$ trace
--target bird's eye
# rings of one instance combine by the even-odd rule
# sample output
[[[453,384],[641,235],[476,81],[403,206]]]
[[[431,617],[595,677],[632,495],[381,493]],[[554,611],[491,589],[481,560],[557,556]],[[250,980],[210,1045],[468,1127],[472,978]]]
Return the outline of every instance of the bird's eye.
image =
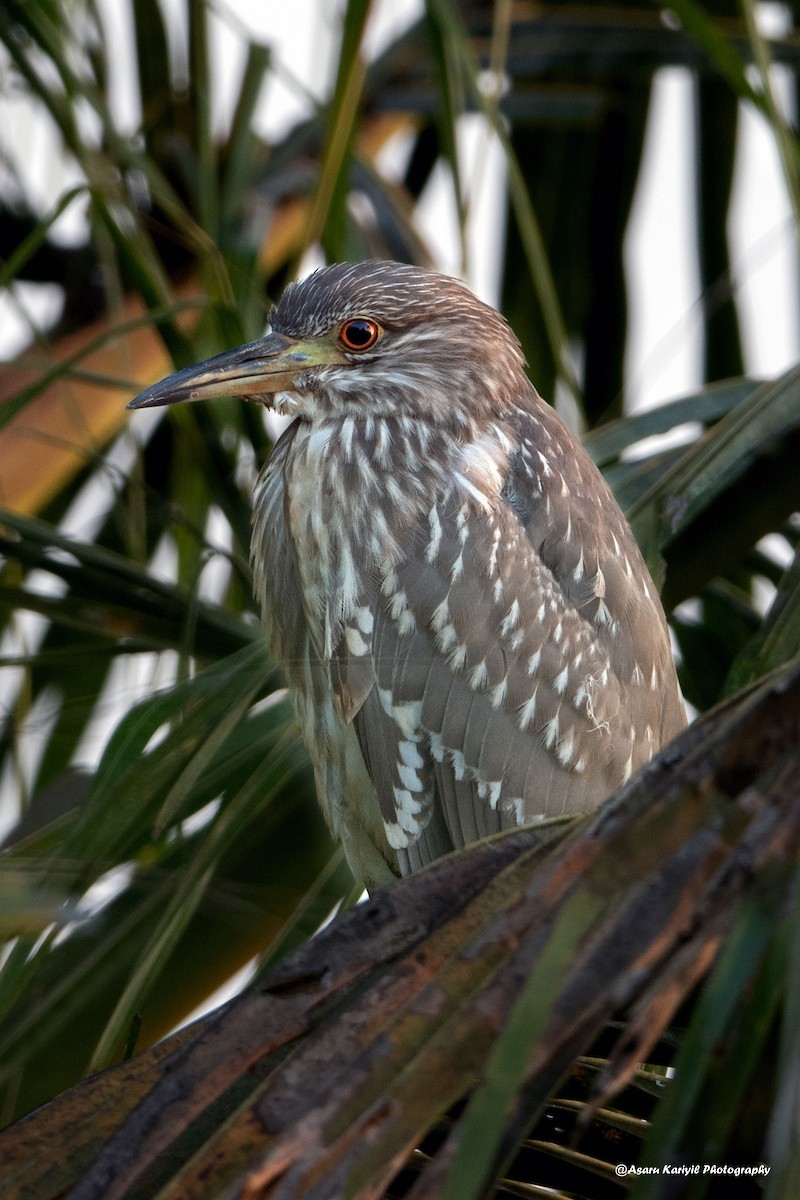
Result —
[[[359,352],[369,349],[377,342],[381,331],[379,325],[373,320],[366,318],[354,318],[346,322],[342,327],[339,334],[339,340],[347,350]]]

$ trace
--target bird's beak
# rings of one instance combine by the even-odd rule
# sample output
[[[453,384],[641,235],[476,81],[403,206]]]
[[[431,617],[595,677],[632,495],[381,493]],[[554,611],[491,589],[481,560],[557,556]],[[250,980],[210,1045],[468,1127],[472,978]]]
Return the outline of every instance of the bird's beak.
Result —
[[[261,339],[215,356],[177,372],[144,390],[127,405],[128,409],[142,409],[223,396],[248,398],[267,403],[275,393],[291,389],[294,378],[308,368],[332,360],[324,345],[310,341],[305,342],[277,333],[270,333]]]

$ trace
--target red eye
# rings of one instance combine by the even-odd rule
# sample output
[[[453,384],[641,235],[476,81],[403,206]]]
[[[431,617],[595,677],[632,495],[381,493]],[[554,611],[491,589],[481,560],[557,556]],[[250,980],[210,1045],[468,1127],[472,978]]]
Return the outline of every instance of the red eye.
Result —
[[[346,322],[342,327],[339,334],[339,340],[346,349],[355,352],[364,351],[372,347],[377,341],[381,332],[379,325],[373,320],[365,318],[355,318]]]

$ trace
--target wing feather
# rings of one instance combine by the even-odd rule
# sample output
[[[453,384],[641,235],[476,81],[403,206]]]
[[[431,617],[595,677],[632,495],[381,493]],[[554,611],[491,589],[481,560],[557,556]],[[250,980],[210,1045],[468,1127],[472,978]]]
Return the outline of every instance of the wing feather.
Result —
[[[476,489],[454,487],[436,499],[436,554],[422,553],[431,519],[426,513],[406,537],[407,552],[376,580],[370,602],[374,623],[371,650],[381,714],[373,734],[366,709],[356,725],[388,828],[404,818],[394,799],[399,746],[410,738],[423,761],[426,805],[418,815],[421,832],[438,850],[449,841],[454,847],[520,822],[593,808],[652,753],[660,739],[662,695],[652,685],[654,668],[661,678],[668,640],[645,646],[637,631],[642,600],[631,562],[639,569],[638,553],[623,519],[593,535],[584,515],[586,505],[601,505],[605,483],[584,461],[576,474],[569,454],[551,456],[549,472],[532,470],[534,435],[541,436],[547,420],[536,429],[523,425],[515,434],[519,450],[508,457],[502,488],[483,503]],[[400,849],[405,862],[426,860],[430,849],[410,839]]]

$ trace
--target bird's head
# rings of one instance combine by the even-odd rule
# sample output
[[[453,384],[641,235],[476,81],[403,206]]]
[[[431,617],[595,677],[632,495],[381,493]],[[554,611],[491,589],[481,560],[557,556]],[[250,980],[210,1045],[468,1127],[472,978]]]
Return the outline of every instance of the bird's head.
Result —
[[[127,406],[136,409],[221,396],[239,396],[308,420],[340,414],[351,416],[413,417],[441,424],[464,424],[499,412],[519,391],[524,362],[519,343],[502,317],[456,280],[412,266],[378,261],[324,267],[286,290],[270,317],[270,332],[263,338],[185,369],[145,390]]]

